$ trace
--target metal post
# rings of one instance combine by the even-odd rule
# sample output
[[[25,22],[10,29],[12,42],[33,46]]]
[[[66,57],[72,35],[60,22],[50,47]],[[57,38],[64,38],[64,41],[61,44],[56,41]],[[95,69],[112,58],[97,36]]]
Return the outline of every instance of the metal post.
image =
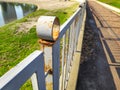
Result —
[[[46,84],[52,85],[50,84],[54,85],[50,87],[52,88],[53,86],[53,90],[58,90],[59,88],[59,67],[60,69],[59,64],[60,64],[59,59],[59,48],[60,44],[59,46],[60,41],[58,39],[60,27],[60,25],[59,21],[57,17],[47,16],[42,16],[38,19],[37,28],[37,34],[40,39],[39,38],[39,42],[41,45],[42,49],[44,53],[45,67],[45,72],[48,73],[46,77]]]

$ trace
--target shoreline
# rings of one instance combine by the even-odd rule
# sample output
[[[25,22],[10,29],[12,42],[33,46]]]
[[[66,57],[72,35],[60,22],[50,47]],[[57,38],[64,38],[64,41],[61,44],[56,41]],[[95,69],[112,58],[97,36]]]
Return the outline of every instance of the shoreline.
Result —
[[[76,0],[72,1],[68,1],[64,2],[66,1],[52,0],[54,1],[46,0],[42,1],[44,0],[33,0],[35,1],[29,0],[1,0],[0,2],[5,2],[20,3],[33,4],[37,6],[37,7],[36,11],[41,9],[48,10],[54,10],[59,9],[66,8],[76,3],[77,1]],[[29,31],[30,28],[36,25],[38,17],[37,18],[35,17],[31,17],[33,18],[29,18],[29,20],[25,22],[20,23],[19,28],[17,30],[18,32],[21,31],[19,32],[24,31]],[[6,24],[3,26],[0,27],[4,27]]]
[[[31,0],[1,0],[0,2],[11,2],[16,3],[14,2],[19,3],[33,4],[37,6],[38,7],[37,10],[42,9],[51,10],[63,8],[68,7],[78,1],[74,0],[70,1],[66,1],[52,0],[33,0],[35,1]]]

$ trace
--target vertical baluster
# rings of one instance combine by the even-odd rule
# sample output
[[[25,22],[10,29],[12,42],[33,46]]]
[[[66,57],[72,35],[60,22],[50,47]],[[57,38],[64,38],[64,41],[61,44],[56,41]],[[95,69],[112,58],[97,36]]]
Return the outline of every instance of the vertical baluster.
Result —
[[[62,51],[62,69],[61,67],[62,71],[61,73],[62,73],[61,77],[62,76],[61,89],[62,90],[64,89],[64,80],[65,76],[64,78],[65,74],[64,76],[65,70],[64,69],[65,65],[64,67],[65,63],[65,54],[66,46],[65,48],[66,42],[66,37],[65,39],[66,35],[66,33],[63,37],[63,39],[62,46],[63,46]]]
[[[78,16],[77,16],[74,21],[74,36],[73,43],[74,41],[73,46],[73,55],[75,53],[76,41],[76,37],[77,25],[77,20],[76,20]]]
[[[63,90],[66,88],[66,72],[67,68],[66,70],[67,65],[67,61],[68,53],[68,41],[69,43],[68,32],[69,30],[66,31],[65,40],[65,59],[64,72],[64,82],[63,80],[64,84],[63,88],[65,88]]]
[[[74,20],[71,26],[71,30],[70,39],[71,40],[70,47],[70,60],[69,73],[72,65],[72,63],[74,52],[73,53],[74,47],[74,36],[75,38],[74,31],[75,33],[74,24]]]
[[[65,73],[65,89],[67,87],[68,75],[69,62],[69,58],[70,48],[70,28],[66,31],[68,31],[67,34],[66,39],[67,37],[67,40],[66,49],[67,47],[66,52],[66,60]]]
[[[70,32],[70,36],[69,49],[69,73],[70,71],[70,66],[72,55],[72,46],[73,42],[72,44],[73,39],[72,41],[73,37],[73,26],[72,28],[73,24],[71,24],[70,29],[71,27]]]
[[[53,69],[53,90],[59,90],[59,80],[60,76],[59,78],[60,74],[59,71],[60,73],[60,40],[57,40],[55,44],[53,45],[52,50],[52,58],[53,62],[52,63],[53,67],[52,65]]]
[[[72,49],[72,26],[71,24],[69,31],[69,40],[70,38],[69,43],[69,47],[68,60],[68,68],[67,69],[68,73],[68,77],[69,79],[70,66],[71,59]]]
[[[76,32],[75,25],[75,21],[74,19],[72,26],[72,52],[71,63],[72,66],[73,54],[74,56],[74,50],[75,38],[75,30]]]
[[[42,54],[42,58],[40,58],[38,63],[39,63],[40,66],[37,68],[36,75],[38,86],[38,90],[46,90],[45,78],[44,69],[44,58]],[[40,61],[40,59],[41,59],[41,60]]]
[[[31,77],[31,79],[33,90],[38,90],[38,86],[36,73],[34,73]]]
[[[74,53],[76,50],[78,39],[80,28],[80,11],[76,19],[75,20],[76,27],[75,25],[76,28],[75,29],[75,40]]]
[[[81,11],[80,11],[77,16],[75,20],[75,44],[74,49],[75,47],[74,51],[76,51],[77,43],[78,45],[78,40],[80,29],[81,16],[80,12],[81,14]]]
[[[67,30],[65,34],[65,59],[64,63],[65,61],[64,68],[64,82],[63,80],[64,84],[63,85],[64,89],[63,90],[65,89],[66,81],[66,67],[68,54],[68,47],[69,37],[68,39],[69,30]]]

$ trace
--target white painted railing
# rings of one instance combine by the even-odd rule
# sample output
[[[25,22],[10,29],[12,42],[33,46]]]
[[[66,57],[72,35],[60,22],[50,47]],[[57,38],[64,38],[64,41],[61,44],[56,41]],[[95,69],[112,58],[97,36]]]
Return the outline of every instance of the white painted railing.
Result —
[[[25,59],[12,69],[0,78],[0,90],[19,90],[20,86],[21,87],[30,77],[32,82],[33,88],[35,90],[46,90],[46,86],[48,83],[52,83],[53,87],[53,88],[49,90],[63,90],[67,88],[68,83],[72,66],[75,51],[76,52],[77,52],[76,49],[78,42],[79,44],[78,39],[80,31],[85,20],[84,18],[86,9],[86,5],[84,2],[73,15],[60,27],[60,31],[58,38],[52,41],[52,39],[50,40],[45,40],[44,36],[43,35],[44,40],[41,39],[40,42],[42,45],[42,47],[43,51],[36,51],[31,54]],[[51,22],[53,22],[52,25],[59,21],[56,21],[54,22],[54,20]],[[38,27],[37,27],[38,30],[40,28]],[[59,23],[56,24],[59,25]],[[52,28],[53,30],[53,28],[54,24]],[[38,34],[40,33],[39,31]],[[56,18],[52,18],[54,19]],[[39,22],[38,25],[39,26]]]

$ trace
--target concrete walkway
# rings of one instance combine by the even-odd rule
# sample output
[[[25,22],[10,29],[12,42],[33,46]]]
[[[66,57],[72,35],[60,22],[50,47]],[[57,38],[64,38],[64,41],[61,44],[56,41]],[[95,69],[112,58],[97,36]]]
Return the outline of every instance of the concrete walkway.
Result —
[[[78,79],[78,84],[76,90],[120,90],[120,16],[116,14],[111,10],[98,3],[94,0],[89,0],[88,3],[88,9],[91,9],[87,11],[88,18],[86,24],[87,29],[89,30],[92,29],[95,34],[92,35],[94,38],[92,39],[96,38],[96,34],[98,34],[99,39],[97,39],[93,42],[98,44],[97,45],[94,49],[97,50],[96,54],[97,56],[94,55],[90,57],[88,57],[89,59],[82,64],[81,63],[80,71]],[[88,35],[90,35],[91,34],[90,31]],[[90,14],[92,11],[92,16]],[[93,19],[92,17],[93,15],[94,17]],[[92,42],[91,46],[93,44]],[[83,52],[85,53],[84,50]]]

